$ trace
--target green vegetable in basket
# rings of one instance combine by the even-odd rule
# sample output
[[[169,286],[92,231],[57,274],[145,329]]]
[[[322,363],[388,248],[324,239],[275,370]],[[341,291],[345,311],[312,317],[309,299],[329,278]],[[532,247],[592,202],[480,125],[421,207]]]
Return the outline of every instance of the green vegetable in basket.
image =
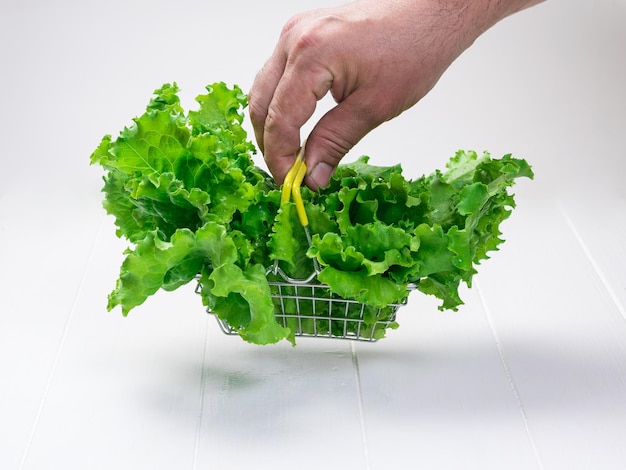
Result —
[[[263,345],[286,339],[295,342],[293,328],[277,323],[267,271],[277,261],[291,277],[306,278],[312,271],[314,258],[321,268],[318,280],[329,285],[334,295],[357,300],[385,317],[388,305],[404,301],[409,284],[442,300],[441,309],[456,309],[462,302],[457,292],[461,282],[471,285],[476,265],[502,242],[499,226],[515,205],[508,189],[517,177],[534,177],[526,161],[506,155],[500,159],[459,150],[444,170],[413,180],[403,178],[401,166],[381,167],[370,165],[366,156],[351,164],[340,165],[327,188],[315,192],[302,188],[312,236],[310,247],[291,203],[280,207],[280,192],[273,179],[253,163],[254,148],[242,126],[247,98],[240,88],[217,83],[207,87],[207,93],[198,97],[199,110],[187,112],[180,106],[177,84],[167,84],[156,91],[145,112],[114,139],[108,134],[91,156],[91,163],[104,167],[104,209],[115,218],[118,236],[127,239],[133,246],[127,250],[114,291],[109,295],[108,310],[120,305],[124,316],[160,289],[173,290],[198,278],[203,304],[237,331],[244,340]],[[382,318],[366,314],[366,329]],[[384,331],[375,331],[375,338],[383,337]]]

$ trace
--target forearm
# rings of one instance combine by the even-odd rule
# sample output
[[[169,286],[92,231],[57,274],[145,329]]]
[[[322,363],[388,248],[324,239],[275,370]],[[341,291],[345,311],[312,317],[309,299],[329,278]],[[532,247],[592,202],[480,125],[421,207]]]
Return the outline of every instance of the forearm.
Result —
[[[501,19],[512,14],[520,11],[535,5],[543,2],[545,0],[479,0],[483,3],[490,4],[496,4],[491,6],[497,10],[498,10]]]
[[[399,19],[403,16],[412,18],[420,25],[426,26],[436,33],[445,34],[454,34],[460,48],[464,50],[486,31],[503,19],[525,9],[543,2],[545,0],[388,0],[389,8],[397,8],[398,12],[403,11],[404,15],[400,14],[395,17]],[[381,0],[360,0],[366,4],[380,4]]]
[[[416,57],[422,71],[428,69],[431,75],[422,79],[422,85],[416,88],[416,92],[420,95],[427,93],[437,80],[439,73],[443,73],[452,62],[475,42],[485,32],[505,18],[545,0],[361,0],[366,10],[371,11],[371,18],[385,18],[380,20],[388,28],[389,36],[396,36],[388,42],[402,42],[404,48],[403,59],[411,60]],[[419,77],[423,78],[420,70]]]
[[[464,2],[460,0],[442,0],[440,1],[468,5],[469,21],[474,21],[476,25],[480,26],[479,30],[481,34],[494,25],[503,19],[520,11],[542,2],[544,0],[471,0]]]

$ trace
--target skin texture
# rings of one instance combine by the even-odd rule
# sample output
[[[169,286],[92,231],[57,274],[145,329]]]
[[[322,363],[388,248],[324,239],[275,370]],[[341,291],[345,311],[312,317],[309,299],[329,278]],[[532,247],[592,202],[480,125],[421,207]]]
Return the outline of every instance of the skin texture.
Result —
[[[250,115],[258,145],[272,174],[280,184],[294,161],[301,143],[300,129],[314,113],[317,102],[329,92],[337,104],[317,122],[307,139],[306,150],[307,175],[304,181],[312,190],[325,186],[343,156],[368,133],[382,123],[393,118],[414,105],[429,92],[452,62],[484,32],[503,18],[537,3],[542,0],[362,0],[336,8],[315,10],[296,15],[284,26],[274,52],[256,77],[249,94]]]

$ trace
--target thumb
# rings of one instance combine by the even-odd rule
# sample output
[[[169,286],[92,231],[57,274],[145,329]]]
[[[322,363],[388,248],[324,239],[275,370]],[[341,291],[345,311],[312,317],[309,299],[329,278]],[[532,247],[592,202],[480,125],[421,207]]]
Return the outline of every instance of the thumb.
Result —
[[[371,107],[364,106],[364,101],[359,100],[358,93],[354,93],[326,113],[315,126],[307,139],[306,148],[306,163],[308,168],[305,182],[308,187],[314,190],[327,186],[338,165],[343,157],[366,135],[384,121],[373,112]]]

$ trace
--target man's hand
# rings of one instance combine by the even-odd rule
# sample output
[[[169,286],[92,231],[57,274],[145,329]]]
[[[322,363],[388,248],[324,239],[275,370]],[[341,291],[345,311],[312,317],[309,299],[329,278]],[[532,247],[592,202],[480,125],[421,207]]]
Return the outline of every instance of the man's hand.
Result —
[[[337,104],[316,124],[307,140],[306,159],[308,170],[305,182],[312,189],[325,186],[342,157],[371,130],[417,103],[435,84],[446,69],[477,37],[503,17],[538,0],[362,0],[339,8],[316,10],[294,16],[284,28],[274,53],[257,76],[249,94],[250,114],[257,142],[273,175],[280,183],[293,162],[300,143],[300,129],[314,113],[317,102],[330,92]]]

